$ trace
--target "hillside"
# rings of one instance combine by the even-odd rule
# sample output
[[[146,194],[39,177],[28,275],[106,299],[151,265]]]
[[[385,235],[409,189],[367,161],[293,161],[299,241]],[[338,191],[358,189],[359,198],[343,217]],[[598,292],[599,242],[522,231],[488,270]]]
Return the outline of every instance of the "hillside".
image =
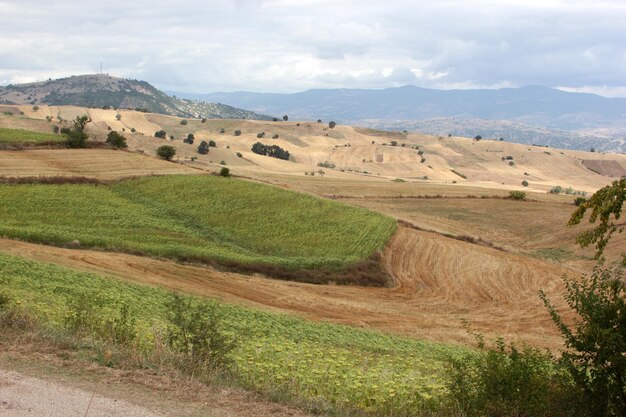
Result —
[[[128,108],[151,112],[185,117],[271,119],[267,116],[225,105],[171,97],[144,81],[117,78],[106,75],[82,75],[65,78],[34,83],[11,85],[0,87],[0,103],[4,104],[37,105],[72,105],[86,107]]]
[[[245,92],[200,94],[177,93],[180,97],[197,98],[225,103],[271,114],[287,114],[296,120],[332,120],[348,124],[381,128],[405,129],[423,133],[466,135],[472,137],[479,133],[484,137],[502,137],[523,143],[534,143],[572,149],[588,149],[594,147],[599,150],[619,152],[624,151],[623,134],[626,98],[607,98],[591,94],[574,93],[538,86],[515,88],[472,90],[437,90],[408,86],[378,90],[348,89],[320,89],[291,94],[269,94]],[[589,132],[590,129],[605,129],[603,134]],[[422,130],[421,121],[427,121],[428,128]],[[472,125],[470,129],[462,129],[468,122]],[[586,129],[584,133],[576,131]]]

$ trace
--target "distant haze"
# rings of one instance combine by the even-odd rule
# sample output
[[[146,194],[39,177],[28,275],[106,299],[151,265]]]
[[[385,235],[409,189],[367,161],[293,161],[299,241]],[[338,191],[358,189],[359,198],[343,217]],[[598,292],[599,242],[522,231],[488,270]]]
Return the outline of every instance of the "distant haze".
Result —
[[[162,89],[199,93],[221,91],[293,92],[316,88],[386,88],[409,84],[439,89],[516,87],[528,85],[538,85],[626,97],[626,2],[619,0],[590,1],[586,0],[483,0],[415,1],[245,0],[204,2],[151,0],[93,2],[21,0],[0,1],[0,85],[97,72],[103,62],[104,73],[145,80]]]

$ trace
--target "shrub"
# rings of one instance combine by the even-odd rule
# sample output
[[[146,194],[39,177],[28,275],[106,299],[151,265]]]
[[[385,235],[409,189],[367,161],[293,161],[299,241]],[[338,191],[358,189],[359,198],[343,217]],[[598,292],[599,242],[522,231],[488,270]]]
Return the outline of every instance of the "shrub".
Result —
[[[187,125],[188,123],[188,121],[184,119],[180,121],[180,125]]]
[[[319,119],[318,118],[317,123],[322,123],[322,121],[323,120]]]
[[[131,128],[131,133],[136,133],[136,129],[135,128]]]
[[[224,128],[220,128],[219,132],[222,134],[225,133],[225,129]]]
[[[394,140],[393,140],[390,142],[391,146],[397,146],[398,144],[398,142]]]
[[[221,160],[219,164],[222,165],[226,165],[226,164],[225,160]]]
[[[230,176],[230,172],[229,168],[225,167],[222,167],[220,171],[219,175],[223,177],[228,177]]]
[[[193,372],[207,368],[214,371],[228,366],[232,360],[229,355],[236,346],[236,342],[225,333],[223,324],[225,319],[223,311],[216,302],[206,301],[202,302],[178,295],[173,295],[166,305],[166,309],[168,322],[167,339],[169,346],[175,351],[182,354],[186,371]]]
[[[514,161],[510,161],[509,164],[509,166],[514,166],[515,164],[515,162]]]
[[[563,188],[559,185],[557,185],[549,190],[549,193],[552,194],[561,194],[559,193],[563,192]]]
[[[184,143],[193,144],[195,140],[195,138],[193,134],[191,133],[189,133],[185,139],[183,141]]]
[[[203,139],[197,149],[197,152],[204,155],[205,154],[209,153],[209,144],[205,141]]]
[[[545,417],[574,415],[573,410],[580,409],[576,395],[578,393],[563,369],[557,365],[550,355],[529,347],[519,349],[511,344],[508,348],[500,338],[496,343],[496,348],[485,349],[481,338],[479,345],[482,350],[480,354],[453,361],[452,366],[452,381],[450,385],[450,394],[456,406],[462,411],[461,415],[469,417],[498,416],[522,416]]]
[[[265,132],[261,132],[257,133],[257,138],[263,138],[265,136]]]
[[[582,204],[586,202],[588,200],[584,197],[577,197],[574,201],[574,205],[578,207]]]
[[[282,119],[285,121],[288,121],[288,116],[286,115],[284,115]]]
[[[474,138],[475,141],[480,141],[482,138],[482,136],[480,135],[476,135]]]
[[[510,199],[515,200],[525,200],[526,196],[526,193],[522,191],[514,190],[515,191],[510,191],[509,195]]]
[[[39,110],[39,106],[36,105],[32,107],[32,110],[36,112],[37,111]]]
[[[176,151],[172,146],[166,145],[162,145],[157,149],[156,154],[163,159],[170,161],[175,156],[176,152]]]
[[[242,134],[241,130],[235,130],[234,132],[234,136],[240,136]]]
[[[273,122],[277,122],[278,120],[278,118],[277,117],[273,117],[272,120]]]
[[[274,134],[272,137],[272,139],[278,139],[279,137],[279,135],[278,134]]]
[[[524,180],[521,182],[522,186],[527,187],[529,185],[528,181]]]
[[[336,168],[336,165],[327,161],[323,161],[325,162],[319,162],[317,165],[321,167],[328,168],[332,168],[330,169]]]
[[[165,130],[160,130],[156,132],[155,132],[154,136],[157,138],[165,139],[167,136],[167,134]]]
[[[252,152],[260,155],[264,155],[280,159],[289,160],[290,156],[290,153],[282,148],[276,145],[265,145],[260,142],[256,142],[251,148]]]
[[[206,123],[207,119],[208,118],[202,118],[201,121],[201,123],[204,123],[202,124]]]
[[[117,113],[119,114],[116,114],[115,119],[119,121],[119,119],[120,121],[122,117],[121,114]]]
[[[77,116],[73,122],[71,128],[62,128],[61,132],[67,139],[68,146],[72,148],[82,148],[86,147],[86,142],[88,135],[84,132],[86,124],[90,121],[87,115]]]
[[[127,145],[125,137],[121,134],[115,131],[111,131],[107,136],[106,143],[115,148],[121,149],[123,148],[127,148]]]
[[[239,152],[237,152],[236,155],[237,157],[242,158],[243,155]]]
[[[330,121],[328,125],[329,127],[329,128],[333,129],[336,125],[337,124],[333,121],[331,121],[331,123]]]

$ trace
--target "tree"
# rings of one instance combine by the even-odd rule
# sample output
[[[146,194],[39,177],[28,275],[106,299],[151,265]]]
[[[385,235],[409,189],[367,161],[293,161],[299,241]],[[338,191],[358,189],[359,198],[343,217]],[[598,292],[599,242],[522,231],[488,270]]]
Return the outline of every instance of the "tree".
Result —
[[[184,119],[180,121],[180,125],[187,125],[188,123],[188,121]]]
[[[230,172],[229,168],[225,167],[222,167],[219,175],[223,177],[228,177],[230,176]]]
[[[525,187],[528,187],[529,184],[528,181],[524,180],[520,183]]]
[[[318,118],[317,123],[322,123],[322,121],[323,120],[319,119]]]
[[[127,148],[127,145],[125,137],[121,134],[115,131],[110,131],[105,142],[115,148],[121,149],[122,148]]]
[[[564,278],[566,292],[564,298],[568,305],[576,314],[577,318],[572,325],[567,324],[543,291],[539,294],[552,319],[565,339],[566,350],[561,358],[577,384],[583,391],[592,416],[626,416],[626,285],[621,267],[613,268],[603,266],[604,260],[603,253],[613,233],[623,231],[624,224],[615,224],[611,218],[616,220],[620,218],[624,201],[626,197],[626,178],[622,178],[599,190],[588,200],[581,202],[570,218],[569,225],[574,225],[580,223],[588,209],[592,211],[588,221],[593,223],[599,219],[599,223],[593,230],[585,232],[578,236],[577,240],[581,247],[596,243],[596,257],[598,263],[590,277],[585,275],[579,280]],[[623,263],[626,256],[622,254]]]
[[[288,121],[288,116],[286,115],[284,115],[283,118],[284,121]]]
[[[72,148],[83,148],[86,146],[86,142],[88,135],[84,132],[86,125],[90,120],[86,114],[82,116],[77,116],[75,120],[72,123],[72,128],[62,128],[61,132],[67,139],[68,146]]]
[[[207,154],[209,151],[209,144],[205,141],[203,139],[197,149],[197,152],[201,154]]]
[[[333,129],[336,125],[336,124],[334,121],[330,121],[328,127],[329,125],[329,128]]]
[[[268,156],[280,159],[289,160],[290,156],[290,153],[284,149],[276,145],[266,145],[260,142],[256,142],[251,148],[252,152],[256,153],[256,154]]]
[[[476,135],[474,138],[475,141],[480,141],[482,138],[482,136],[480,135]]]
[[[170,161],[175,156],[176,152],[176,151],[172,146],[166,145],[162,145],[157,149],[156,154],[163,159]]]
[[[155,132],[154,136],[157,138],[165,139],[167,136],[167,134],[165,130],[160,130],[156,132]]]
[[[235,130],[234,133],[235,136],[239,136],[241,135],[241,131],[239,130]]]
[[[193,134],[191,133],[189,133],[185,139],[183,141],[184,143],[193,144],[195,140],[195,138]]]
[[[211,147],[216,147],[216,142],[213,140],[209,140],[208,142],[208,146]]]

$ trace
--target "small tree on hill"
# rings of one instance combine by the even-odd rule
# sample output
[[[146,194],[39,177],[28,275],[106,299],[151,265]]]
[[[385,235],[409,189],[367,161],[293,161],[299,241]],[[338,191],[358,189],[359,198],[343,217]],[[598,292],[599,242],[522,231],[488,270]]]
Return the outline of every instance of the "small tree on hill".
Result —
[[[209,153],[209,144],[205,141],[203,139],[197,149],[197,152],[201,154],[205,154]]]
[[[328,127],[332,129],[336,126],[336,122],[332,121],[330,121],[328,126],[330,126]]]
[[[216,142],[213,140],[209,140],[208,142],[208,146],[211,147],[216,147]]]
[[[286,115],[284,115],[283,118],[284,121],[288,121],[288,116]]]
[[[164,130],[160,130],[156,132],[155,132],[154,136],[157,138],[166,139],[167,135],[166,131]]]
[[[183,141],[184,143],[193,144],[195,140],[195,138],[193,134],[191,133],[189,133],[185,139]]]
[[[176,151],[172,146],[166,145],[162,145],[157,149],[156,154],[163,159],[170,161],[175,156],[176,152]]]
[[[61,132],[67,139],[68,146],[72,148],[82,148],[86,147],[86,142],[88,135],[84,132],[86,125],[90,120],[86,114],[82,116],[77,116],[73,122],[71,128],[62,128]]]
[[[113,147],[118,149],[127,148],[127,145],[125,137],[121,134],[115,131],[111,131],[107,136],[106,143],[107,143]]]
[[[225,167],[222,167],[220,171],[220,176],[224,177],[228,177],[230,176],[230,172],[229,168]]]
[[[235,130],[234,133],[235,136],[240,136],[242,132],[240,131],[242,130]]]

